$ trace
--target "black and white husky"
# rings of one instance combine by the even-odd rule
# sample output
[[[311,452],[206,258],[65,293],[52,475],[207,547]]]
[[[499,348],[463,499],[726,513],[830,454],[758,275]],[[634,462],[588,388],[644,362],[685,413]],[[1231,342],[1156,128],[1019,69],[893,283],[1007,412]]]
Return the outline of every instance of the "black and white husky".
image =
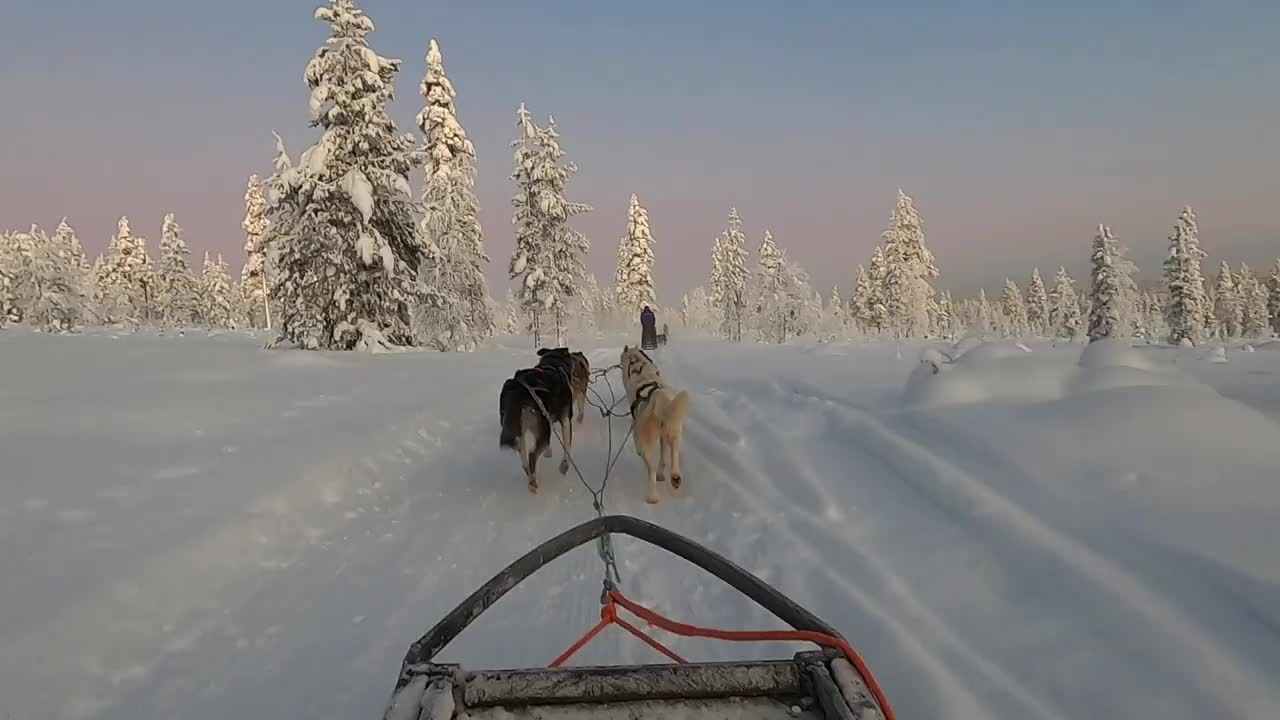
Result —
[[[518,370],[513,377],[505,381],[501,390],[499,404],[501,430],[499,447],[514,449],[518,453],[527,478],[529,491],[538,492],[537,458],[544,453],[551,457],[551,421],[558,422],[566,450],[558,469],[562,475],[569,470],[569,453],[573,441],[572,421],[576,404],[578,411],[578,423],[582,423],[590,370],[589,363],[584,354],[561,347],[552,349],[543,348],[538,351],[539,361],[535,367]]]
[[[674,389],[663,380],[657,367],[642,349],[623,346],[620,363],[623,373],[623,381],[631,409],[633,437],[636,450],[647,466],[648,479],[646,499],[650,504],[659,502],[658,483],[664,481],[669,468],[672,488],[677,490],[683,481],[682,464],[683,433],[690,399],[687,391]]]

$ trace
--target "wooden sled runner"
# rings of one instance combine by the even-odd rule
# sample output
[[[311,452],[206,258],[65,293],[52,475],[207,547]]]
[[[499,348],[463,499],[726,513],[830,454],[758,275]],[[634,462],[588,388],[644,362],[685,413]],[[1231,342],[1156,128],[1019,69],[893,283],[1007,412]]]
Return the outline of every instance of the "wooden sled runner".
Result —
[[[792,600],[722,556],[678,534],[631,516],[611,515],[597,518],[564,532],[521,557],[473,593],[409,648],[383,720],[482,720],[612,718],[718,718],[738,720],[806,719],[815,720],[895,720],[892,707],[864,662],[837,631]],[[628,535],[664,549],[715,575],[791,626],[792,630],[730,631],[703,628],[672,621],[625,597],[606,576],[600,622],[545,668],[467,671],[458,665],[434,663],[434,657],[484,611],[520,582],[571,549],[599,539],[607,546],[609,534]],[[621,610],[674,634],[739,642],[800,641],[818,644],[820,649],[777,660],[689,664],[621,615]],[[562,668],[563,663],[609,625],[617,625],[670,658],[674,664]]]

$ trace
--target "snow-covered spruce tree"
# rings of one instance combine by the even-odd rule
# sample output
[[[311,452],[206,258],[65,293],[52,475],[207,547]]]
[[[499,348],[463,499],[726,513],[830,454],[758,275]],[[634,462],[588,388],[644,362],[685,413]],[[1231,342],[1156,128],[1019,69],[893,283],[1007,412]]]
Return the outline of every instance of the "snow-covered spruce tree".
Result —
[[[48,332],[70,332],[82,323],[88,308],[88,272],[82,249],[74,232],[64,218],[52,237],[34,229],[32,235],[36,241],[33,248],[31,272],[35,293],[27,317],[29,323]]]
[[[1031,333],[1042,336],[1048,334],[1049,301],[1047,291],[1038,268],[1034,268],[1032,274],[1027,297],[1027,312],[1029,328]]]
[[[30,314],[39,292],[37,279],[35,275],[36,250],[41,232],[34,224],[29,231],[9,233],[6,237],[4,247],[0,249],[0,264],[4,269],[8,277],[8,292],[12,294],[13,322]]]
[[[1237,290],[1234,277],[1228,264],[1224,259],[1221,263],[1214,285],[1213,298],[1215,323],[1211,334],[1221,338],[1235,338],[1240,336],[1243,324],[1243,307],[1240,296]]]
[[[239,288],[247,323],[250,327],[272,329],[272,315],[269,283],[272,275],[266,253],[265,242],[268,228],[267,205],[263,192],[262,183],[257,175],[250,175],[245,196],[246,213],[242,223],[246,238],[244,246],[245,258],[241,273]]]
[[[868,333],[882,333],[890,330],[891,322],[889,302],[885,295],[888,270],[886,258],[882,247],[878,246],[874,249],[868,268],[864,274],[862,266],[859,266],[859,274],[855,286],[853,301],[855,316]]]
[[[783,260],[781,289],[778,304],[778,342],[785,342],[790,338],[808,336],[817,330],[822,318],[822,309],[821,297],[812,289],[808,273],[796,262],[787,259],[784,252]]]
[[[785,342],[785,319],[789,298],[784,297],[784,286],[786,282],[786,261],[783,253],[777,246],[770,231],[766,229],[757,253],[757,268],[751,280],[751,308],[758,339],[764,342]]]
[[[1268,306],[1268,312],[1270,319],[1271,328],[1276,334],[1280,334],[1280,259],[1277,259],[1267,282]]]
[[[432,39],[427,54],[427,72],[419,90],[427,103],[416,119],[426,141],[427,168],[422,200],[423,212],[421,231],[426,248],[418,274],[423,299],[415,315],[415,329],[421,342],[442,351],[473,350],[481,340],[493,334],[495,321],[488,308],[488,292],[483,270],[490,260],[484,248],[475,189],[475,149],[457,118],[454,89],[446,74],[438,43]]]
[[[123,216],[118,221],[117,232],[110,242],[107,253],[99,267],[96,279],[99,293],[102,318],[107,324],[124,323],[141,323],[150,319],[155,293],[155,281],[151,261],[146,250],[145,239],[132,234],[127,217]]]
[[[520,280],[516,295],[532,320],[535,345],[542,345],[541,316],[545,311],[554,317],[557,345],[562,343],[565,317],[569,301],[576,296],[585,273],[583,259],[590,249],[587,238],[568,224],[573,217],[591,210],[589,205],[568,201],[565,196],[568,181],[578,168],[571,162],[565,161],[553,117],[546,128],[538,128],[522,103],[516,117],[521,137],[515,141],[514,171],[512,176],[517,188],[513,201],[516,246],[509,265],[509,278]]]
[[[991,333],[996,330],[996,318],[992,307],[985,293],[985,289],[980,288],[979,295],[976,305],[974,322],[978,333],[985,335]]]
[[[1131,277],[1134,268],[1115,239],[1109,227],[1099,224],[1097,233],[1093,242],[1088,336],[1091,342],[1107,338],[1132,338],[1134,328],[1136,287]]]
[[[204,321],[210,329],[223,329],[232,327],[233,309],[231,281],[227,270],[227,266],[220,253],[214,261],[206,250],[200,284],[200,296]]]
[[[1050,335],[1054,337],[1073,339],[1080,334],[1081,311],[1078,297],[1074,289],[1074,282],[1063,266],[1059,268],[1055,278],[1055,284],[1050,296],[1050,307],[1048,319]]]
[[[824,318],[827,333],[835,337],[845,337],[848,332],[848,316],[844,302],[840,294],[838,287],[833,285],[830,296],[824,310]]]
[[[1259,338],[1265,336],[1270,328],[1270,320],[1268,312],[1266,287],[1254,274],[1247,264],[1242,263],[1236,278],[1236,290],[1241,306],[1241,334],[1248,338]]]
[[[1210,315],[1200,261],[1207,255],[1200,248],[1196,218],[1190,207],[1185,207],[1180,215],[1170,238],[1170,247],[1168,256],[1164,262],[1163,271],[1168,301],[1165,307],[1170,342],[1176,344],[1186,339],[1196,344],[1202,339],[1206,328],[1206,318]]]
[[[719,331],[722,337],[736,341],[741,341],[747,303],[746,290],[748,275],[746,268],[747,254],[741,220],[735,208],[731,208],[727,228],[716,240],[713,247],[711,286],[711,301],[720,313]]]
[[[1014,281],[1006,278],[1006,283],[1002,294],[1001,303],[1002,310],[1008,323],[1007,334],[1013,337],[1023,337],[1030,331],[1027,308],[1020,289]]]
[[[330,36],[308,64],[304,77],[309,88],[312,124],[322,129],[321,138],[292,165],[277,135],[276,172],[269,181],[270,201],[267,236],[268,255],[276,260],[275,277],[271,279],[271,296],[279,304],[281,338],[311,349],[382,349],[414,344],[410,314],[421,298],[416,279],[424,248],[414,218],[409,175],[424,159],[412,136],[399,133],[387,110],[401,61],[382,57],[369,48],[367,38],[375,26],[350,0],[331,0],[314,15],[331,26]]]
[[[653,238],[650,229],[647,211],[639,202],[636,194],[631,194],[626,233],[620,238],[618,253],[618,265],[615,275],[615,289],[619,305],[623,311],[637,314],[645,305],[656,307],[656,295],[652,272],[654,264]]]
[[[922,222],[910,196],[899,189],[896,205],[888,228],[883,232],[885,265],[884,296],[892,330],[900,337],[922,337],[927,335],[931,328],[930,318],[936,314],[934,307],[934,290],[929,281],[939,276],[933,255],[926,246]]]
[[[156,275],[155,301],[157,313],[161,322],[167,326],[185,326],[194,322],[201,316],[198,284],[191,271],[189,259],[190,252],[182,236],[182,228],[177,224],[173,213],[168,213],[164,218],[161,237],[159,266]]]
[[[954,337],[959,331],[959,324],[957,320],[957,310],[950,291],[946,289],[940,293],[936,311],[935,324],[935,332],[938,336],[946,338]]]

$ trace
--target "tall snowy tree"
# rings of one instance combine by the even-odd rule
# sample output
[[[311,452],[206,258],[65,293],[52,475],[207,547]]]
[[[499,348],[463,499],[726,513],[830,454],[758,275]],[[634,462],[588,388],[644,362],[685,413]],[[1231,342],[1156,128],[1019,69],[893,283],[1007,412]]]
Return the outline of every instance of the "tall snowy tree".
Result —
[[[936,324],[936,333],[941,337],[954,337],[959,331],[957,320],[957,310],[950,291],[946,289],[940,293],[937,305]]]
[[[785,286],[787,281],[785,256],[777,246],[770,231],[766,229],[757,253],[757,269],[752,280],[752,301],[754,319],[759,339],[768,342],[782,342],[786,340],[785,321],[789,298],[785,297]]]
[[[1244,309],[1233,275],[1228,263],[1224,260],[1221,264],[1214,285],[1214,310],[1215,324],[1212,333],[1223,338],[1235,338],[1240,336],[1243,327]]]
[[[1132,338],[1134,328],[1136,287],[1131,277],[1134,267],[1112,234],[1110,228],[1100,224],[1093,243],[1089,321],[1088,334],[1091,342],[1107,338]]]
[[[1236,278],[1236,291],[1241,307],[1241,335],[1250,338],[1259,338],[1264,336],[1270,328],[1267,291],[1265,286],[1254,274],[1247,264],[1242,263]]]
[[[931,329],[930,319],[934,314],[935,292],[930,282],[939,275],[933,255],[926,246],[922,223],[910,197],[899,188],[896,206],[891,217],[890,226],[883,232],[885,264],[884,295],[892,329],[901,337],[924,337]]]
[[[748,277],[746,266],[747,254],[741,220],[735,208],[731,208],[727,228],[716,240],[713,247],[711,282],[711,301],[720,313],[720,334],[728,339],[741,341],[747,303],[746,293]]]
[[[200,296],[203,316],[206,324],[211,328],[231,328],[233,319],[233,307],[231,282],[226,263],[219,253],[214,261],[207,251],[205,254],[200,285]]]
[[[1010,336],[1017,337],[1025,336],[1030,330],[1027,307],[1020,290],[1016,283],[1010,279],[1006,279],[1006,283],[1002,294],[1001,303],[1002,310],[1008,323],[1007,331]]]
[[[98,269],[97,283],[103,320],[108,323],[130,322],[137,323],[149,320],[155,295],[155,281],[151,261],[146,250],[145,239],[132,234],[127,217],[122,216],[118,221],[117,232],[110,242],[107,253]]]
[[[1054,287],[1050,295],[1049,316],[1049,329],[1052,336],[1067,339],[1073,339],[1079,335],[1081,328],[1081,310],[1078,297],[1074,289],[1074,282],[1063,266],[1056,274]]]
[[[1268,300],[1268,312],[1272,329],[1275,333],[1280,334],[1280,259],[1277,259],[1267,282]]]
[[[1184,340],[1199,342],[1203,336],[1210,307],[1207,299],[1204,280],[1201,270],[1201,261],[1206,255],[1200,248],[1196,218],[1190,207],[1185,207],[1179,217],[1170,240],[1169,253],[1163,267],[1168,300],[1165,308],[1171,343],[1178,343]]]
[[[987,297],[984,289],[980,288],[977,302],[974,322],[976,323],[979,333],[984,334],[990,333],[996,329],[995,314],[991,305]]]
[[[315,18],[330,24],[330,36],[308,64],[304,77],[309,88],[312,125],[322,128],[321,138],[292,164],[277,135],[276,171],[269,182],[271,197],[267,242],[269,255],[277,261],[270,294],[279,304],[281,337],[309,349],[379,349],[414,344],[410,314],[421,298],[416,276],[425,250],[415,220],[408,174],[425,161],[412,136],[399,133],[387,110],[401,61],[380,56],[367,45],[375,25],[351,0],[332,0],[315,12]]]
[[[169,213],[164,217],[160,247],[160,258],[155,280],[156,291],[155,302],[159,319],[166,325],[187,325],[195,321],[200,315],[198,284],[191,271],[189,260],[190,252],[182,236],[182,229],[177,223],[173,213]]]
[[[43,278],[42,304],[35,309],[36,321],[41,323],[47,332],[67,332],[76,328],[91,314],[90,301],[93,291],[89,266],[76,232],[63,217],[38,260]]]
[[[538,128],[522,103],[516,116],[521,138],[516,140],[513,178],[518,189],[513,199],[516,246],[509,265],[510,279],[520,279],[517,296],[532,319],[535,345],[541,344],[541,315],[547,311],[554,317],[557,344],[562,343],[565,314],[585,275],[583,260],[591,246],[583,234],[569,226],[570,219],[592,209],[589,205],[568,201],[565,196],[568,181],[577,170],[576,165],[565,160],[553,117],[546,128]]]
[[[252,327],[272,328],[270,281],[272,275],[266,252],[266,240],[268,225],[266,200],[263,194],[262,183],[257,175],[250,175],[245,196],[246,214],[241,224],[246,236],[244,247],[245,259],[241,269],[240,292],[248,324]]]
[[[416,119],[426,139],[427,168],[422,200],[423,212],[421,231],[427,247],[418,273],[423,297],[415,318],[417,334],[424,343],[443,351],[474,349],[480,341],[493,334],[495,322],[488,305],[488,291],[483,270],[490,260],[484,248],[475,189],[475,149],[457,118],[454,89],[446,74],[438,43],[432,39],[427,54],[427,72],[419,90],[427,103]]]
[[[625,312],[638,313],[643,306],[656,307],[656,294],[652,272],[654,264],[653,238],[650,229],[647,210],[640,204],[636,195],[631,194],[626,232],[619,242],[618,265],[615,275],[615,289],[619,305]]]
[[[862,266],[859,267],[853,298],[854,315],[867,332],[879,333],[888,331],[891,322],[888,298],[885,297],[888,269],[883,247],[877,246],[873,252],[868,269],[864,272]]]
[[[1038,268],[1034,268],[1032,274],[1027,297],[1027,313],[1029,329],[1033,334],[1044,335],[1048,333],[1049,301],[1047,291]]]

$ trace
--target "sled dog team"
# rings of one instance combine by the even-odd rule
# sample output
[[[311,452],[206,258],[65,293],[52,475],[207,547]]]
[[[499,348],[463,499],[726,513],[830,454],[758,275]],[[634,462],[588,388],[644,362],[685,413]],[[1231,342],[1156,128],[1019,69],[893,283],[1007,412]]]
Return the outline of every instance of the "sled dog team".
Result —
[[[559,470],[562,475],[569,471],[569,453],[572,449],[574,412],[578,425],[583,423],[590,372],[589,362],[583,353],[560,347],[538,349],[539,360],[535,367],[520,369],[502,385],[499,403],[501,429],[499,446],[516,450],[527,478],[530,492],[538,492],[537,463],[540,456],[552,457],[552,422],[557,423],[565,447]],[[623,346],[620,360],[624,387],[629,405],[634,446],[647,468],[647,503],[659,503],[658,484],[670,476],[672,489],[679,489],[683,479],[681,460],[684,427],[689,403],[688,391],[677,390],[664,381],[657,367],[647,353],[637,347]]]

